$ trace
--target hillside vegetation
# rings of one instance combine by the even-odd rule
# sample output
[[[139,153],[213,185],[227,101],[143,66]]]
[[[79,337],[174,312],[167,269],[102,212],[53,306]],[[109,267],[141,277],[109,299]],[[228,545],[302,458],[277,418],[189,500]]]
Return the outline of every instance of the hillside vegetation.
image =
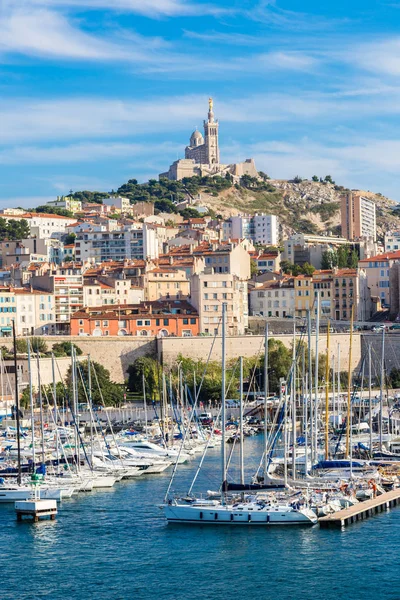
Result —
[[[293,232],[316,234],[330,232],[335,235],[340,235],[340,203],[342,195],[347,191],[344,187],[337,185],[329,175],[322,179],[314,176],[312,180],[303,180],[297,177],[292,180],[273,180],[260,171],[260,178],[242,177],[240,184],[233,184],[231,177],[199,177],[185,178],[181,181],[155,180],[140,184],[135,178],[120,186],[116,192],[112,191],[110,195],[115,193],[129,198],[132,204],[143,201],[154,203],[156,212],[179,213],[186,217],[197,215],[196,206],[208,207],[210,215],[226,218],[241,213],[253,214],[257,212],[273,213],[279,216],[283,235],[289,235]],[[380,194],[362,190],[353,190],[372,199],[376,203],[378,232],[379,238],[387,231],[400,228],[400,211],[396,202],[387,198]],[[84,192],[75,192],[74,197],[99,202],[107,195],[103,192]],[[176,204],[190,198],[193,203],[190,208],[180,209]]]

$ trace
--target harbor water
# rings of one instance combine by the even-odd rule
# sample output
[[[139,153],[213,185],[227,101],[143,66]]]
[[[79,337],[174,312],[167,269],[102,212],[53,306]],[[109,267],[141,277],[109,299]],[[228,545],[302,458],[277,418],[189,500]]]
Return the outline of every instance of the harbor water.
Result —
[[[162,475],[141,477],[137,480],[118,483],[113,489],[80,495],[62,502],[56,522],[17,523],[13,505],[0,505],[0,546],[1,600],[131,600],[166,600],[187,599],[194,600],[239,598],[293,600],[359,600],[400,600],[400,570],[397,562],[400,545],[400,508],[388,511],[342,530],[319,530],[318,526],[312,527],[279,527],[201,526],[167,525],[158,506],[162,501],[170,475],[168,471]],[[207,458],[197,486],[203,490],[216,489],[220,478],[220,451],[213,448]],[[199,459],[180,466],[173,489],[187,491]],[[263,439],[252,438],[245,442],[249,472],[256,466]]]

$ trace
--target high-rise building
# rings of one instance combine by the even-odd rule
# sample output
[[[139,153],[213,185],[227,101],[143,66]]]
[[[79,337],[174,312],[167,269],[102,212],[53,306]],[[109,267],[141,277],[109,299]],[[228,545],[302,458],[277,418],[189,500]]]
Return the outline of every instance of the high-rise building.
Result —
[[[374,202],[368,198],[352,192],[348,192],[342,199],[341,204],[341,216],[342,236],[351,241],[363,238],[371,238],[376,241],[376,207]]]

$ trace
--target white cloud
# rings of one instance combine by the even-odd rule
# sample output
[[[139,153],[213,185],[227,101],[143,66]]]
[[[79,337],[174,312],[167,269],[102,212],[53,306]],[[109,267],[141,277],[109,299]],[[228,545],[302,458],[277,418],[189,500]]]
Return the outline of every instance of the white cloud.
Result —
[[[348,51],[343,59],[354,64],[360,68],[377,73],[377,74],[398,77],[400,74],[400,38],[394,38],[385,40],[361,44],[355,46]]]
[[[222,15],[232,11],[228,9],[221,8],[212,4],[197,2],[192,2],[189,0],[23,0],[25,5],[29,6],[68,7],[83,9],[105,9],[111,11],[117,11],[130,12],[143,15],[152,18],[186,16]]]
[[[0,40],[0,52],[15,53],[39,56],[61,57],[73,59],[79,59],[83,58],[91,60],[110,59],[127,59],[128,54],[117,45],[98,39],[75,28],[61,15],[45,10],[35,10],[37,11],[25,12],[17,11],[1,17],[0,22],[1,33]]]

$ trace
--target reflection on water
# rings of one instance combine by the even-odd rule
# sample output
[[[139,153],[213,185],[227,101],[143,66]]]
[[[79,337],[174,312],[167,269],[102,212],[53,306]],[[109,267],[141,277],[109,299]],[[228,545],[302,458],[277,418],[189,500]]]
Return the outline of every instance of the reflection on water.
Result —
[[[56,522],[17,523],[13,506],[0,504],[0,570],[1,576],[0,600],[132,600],[198,600],[238,598],[289,600],[344,600],[350,598],[369,600],[398,600],[400,596],[400,572],[397,555],[400,539],[400,508],[352,526],[343,532],[308,528],[245,528],[225,526],[167,526],[158,505],[162,501],[169,478],[169,472],[117,484],[113,489],[84,494],[62,502]],[[220,467],[219,450],[213,449],[206,461],[205,470],[200,474],[198,487],[204,490],[218,488]],[[174,488],[187,491],[199,457],[196,462],[179,468]],[[257,466],[263,439],[246,439],[246,453],[251,464]]]

